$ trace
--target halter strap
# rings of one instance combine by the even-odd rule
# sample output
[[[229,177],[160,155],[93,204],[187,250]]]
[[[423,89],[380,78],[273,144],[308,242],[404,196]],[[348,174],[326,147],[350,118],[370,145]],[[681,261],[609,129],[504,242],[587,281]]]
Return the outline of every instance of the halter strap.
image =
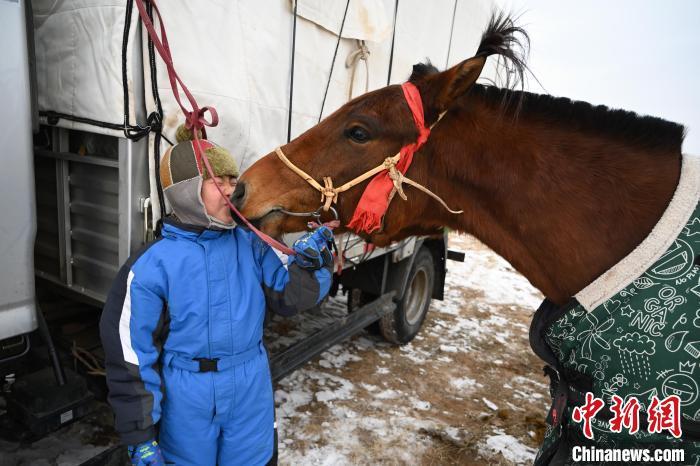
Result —
[[[403,183],[409,184],[430,196],[437,201],[449,212],[453,214],[462,214],[463,210],[454,210],[449,207],[444,200],[429,189],[417,182],[403,175],[400,171],[396,170],[396,164],[400,158],[400,153],[388,158],[381,164],[355,178],[336,188],[332,187],[332,181],[330,177],[324,177],[325,186],[321,186],[318,182],[288,159],[280,147],[278,147],[274,150],[278,157],[284,164],[312,186],[315,189],[321,193],[321,199],[324,211],[328,211],[331,204],[337,203],[337,199],[339,194],[348,190],[368,179],[383,171],[388,170],[390,178],[393,180],[395,190],[403,200],[408,200],[402,188]]]
[[[404,146],[396,155],[386,158],[383,163],[362,174],[338,187],[334,187],[331,177],[323,177],[324,185],[320,184],[311,176],[288,159],[280,146],[276,148],[275,152],[281,162],[320,193],[324,211],[329,211],[331,204],[337,203],[338,195],[369,179],[373,178],[362,197],[348,226],[356,225],[358,230],[364,230],[369,233],[380,226],[376,224],[376,217],[369,225],[363,221],[356,221],[363,213],[363,203],[369,202],[365,199],[374,195],[371,188],[373,184],[382,184],[378,189],[387,189],[386,198],[382,200],[380,194],[380,202],[385,202],[385,206],[380,206],[382,218],[396,192],[404,200],[408,200],[403,188],[403,183],[413,186],[437,201],[448,211],[453,214],[460,214],[464,211],[450,209],[444,200],[423,185],[405,176],[406,172],[410,166],[414,154],[427,140],[433,127],[441,120],[446,112],[440,113],[436,121],[429,127],[425,127],[422,101],[418,89],[411,83],[404,83],[402,87],[404,95],[412,114],[419,135],[415,142]],[[386,179],[379,178],[386,175]],[[387,181],[391,184],[386,186]]]

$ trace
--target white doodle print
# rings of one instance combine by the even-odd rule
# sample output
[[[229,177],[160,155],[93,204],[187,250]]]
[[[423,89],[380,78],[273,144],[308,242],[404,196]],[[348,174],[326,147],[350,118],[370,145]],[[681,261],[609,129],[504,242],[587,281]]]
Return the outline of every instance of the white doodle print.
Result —
[[[622,374],[618,373],[608,382],[603,382],[603,387],[601,391],[606,404],[612,404],[612,396],[617,395],[619,390],[627,384],[628,384],[627,378]]]
[[[675,329],[678,324],[683,325],[685,325],[687,322],[687,318],[685,313],[684,313],[676,320],[677,321],[673,324],[672,329]]]
[[[700,341],[694,341],[686,344],[684,348],[685,351],[692,356],[697,359],[700,359]]]
[[[693,417],[683,415],[685,416],[683,417],[689,417],[691,419],[695,420],[700,421],[700,409],[697,410]]]
[[[619,300],[610,299],[603,304],[607,312],[612,315],[616,310],[620,307],[621,303]]]
[[[631,392],[625,397],[624,402],[627,403],[633,396],[637,399],[640,404],[642,410],[648,412],[648,407],[651,403],[652,397],[657,396],[658,398],[658,393],[656,388],[651,388],[651,389],[638,393]]]
[[[611,358],[607,355],[602,355],[599,361],[594,363],[594,368],[593,377],[598,380],[603,380],[605,376],[605,372],[607,369]],[[584,373],[585,369],[587,369],[587,364],[582,364],[577,367],[577,371]]]
[[[664,286],[659,292],[659,298],[662,299],[663,305],[669,312],[673,313],[677,306],[681,306],[686,303],[686,298],[683,296],[677,295],[676,289],[669,286]]]
[[[583,340],[581,347],[581,356],[586,359],[593,360],[593,343],[603,349],[610,349],[610,345],[603,335],[608,330],[614,325],[614,321],[611,317],[602,323],[599,323],[595,314],[590,313],[586,315],[585,320],[589,322],[590,326],[587,330],[582,331],[577,338],[579,340]]]
[[[673,280],[682,276],[693,268],[694,264],[694,255],[693,250],[688,243],[680,239],[676,239],[671,247],[657,262],[654,267],[651,268],[645,273],[655,279],[665,281]]]
[[[693,325],[697,328],[700,328],[700,309],[698,309],[697,311],[696,309],[695,317],[693,321]]]
[[[700,297],[700,277],[697,285],[691,288],[690,287],[690,291],[699,297]]]
[[[699,391],[697,382],[693,379],[693,373],[696,367],[696,363],[684,362],[679,363],[679,371],[671,374],[663,381],[661,389],[664,397],[675,395],[679,397],[681,406],[685,406],[693,404],[698,398]]]
[[[646,335],[641,334],[637,332],[628,333],[618,338],[613,341],[613,346],[618,349],[623,372],[634,377],[642,377],[647,381],[651,371],[649,357],[655,354],[655,342]]]
[[[634,315],[631,321],[630,325],[645,333],[657,337],[662,336],[661,330],[663,330],[666,324],[667,313],[672,312],[678,307],[686,303],[686,298],[676,294],[676,290],[672,287],[668,286],[663,286],[658,293],[658,297],[647,298],[644,302],[643,307],[646,312],[636,311],[630,306],[623,308],[623,315]],[[634,312],[637,312],[635,316]]]
[[[672,333],[666,338],[665,343],[665,348],[671,352],[675,352],[679,351],[682,347],[685,338],[689,332],[685,330],[681,331],[677,331]]]
[[[660,308],[652,304],[650,307],[654,309],[652,310],[647,309],[648,312],[646,312],[635,310],[628,306],[628,311],[634,315],[630,322],[630,326],[635,327],[640,331],[656,337],[662,336],[661,330],[665,327],[665,323],[666,315],[665,308]],[[645,301],[645,309],[647,308],[647,304],[649,300]],[[656,300],[656,298],[651,298],[651,300]]]
[[[610,436],[610,423],[595,417],[591,419],[591,426],[596,443],[596,447],[600,446],[600,448],[616,448],[617,444],[616,440]]]
[[[637,312],[641,312],[634,309],[629,305],[628,305],[621,308],[621,315],[625,317],[631,317]]]
[[[654,281],[647,277],[643,276],[633,281],[635,287],[639,289],[646,289],[650,288],[656,284]]]
[[[685,226],[683,230],[683,234],[688,237],[692,237],[700,235],[700,218],[695,218]]]

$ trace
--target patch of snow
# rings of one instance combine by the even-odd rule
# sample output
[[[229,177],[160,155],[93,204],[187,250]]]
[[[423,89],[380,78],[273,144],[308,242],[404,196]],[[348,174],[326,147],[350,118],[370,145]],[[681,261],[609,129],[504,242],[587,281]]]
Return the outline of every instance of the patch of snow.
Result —
[[[516,438],[507,434],[500,433],[496,435],[488,437],[484,444],[480,445],[480,451],[486,456],[492,456],[500,453],[506,460],[516,464],[531,464],[534,460],[537,450],[523,444]]]
[[[399,397],[400,393],[396,391],[391,389],[388,389],[381,392],[372,395],[376,398],[379,399],[394,399]]]
[[[473,389],[476,385],[476,381],[467,377],[462,377],[464,378],[459,378],[450,380],[450,385],[461,391]]]
[[[455,353],[458,351],[456,347],[455,346],[447,345],[440,345],[439,349],[443,352],[454,353]]]
[[[411,406],[412,406],[416,409],[421,411],[425,411],[429,410],[432,406],[430,402],[425,401],[414,398],[411,398]]]
[[[487,407],[495,411],[499,410],[498,409],[498,406],[494,403],[487,399],[482,397],[482,401],[486,404]]]

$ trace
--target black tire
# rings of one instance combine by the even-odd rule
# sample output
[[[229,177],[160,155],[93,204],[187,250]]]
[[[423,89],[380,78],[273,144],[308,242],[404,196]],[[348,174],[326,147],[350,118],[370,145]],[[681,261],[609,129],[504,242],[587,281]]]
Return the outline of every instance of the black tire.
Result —
[[[381,318],[378,323],[382,336],[389,342],[400,345],[410,342],[418,333],[426,316],[430,305],[435,279],[435,271],[432,255],[428,249],[421,247],[416,256],[408,278],[402,299],[398,301],[395,311]]]

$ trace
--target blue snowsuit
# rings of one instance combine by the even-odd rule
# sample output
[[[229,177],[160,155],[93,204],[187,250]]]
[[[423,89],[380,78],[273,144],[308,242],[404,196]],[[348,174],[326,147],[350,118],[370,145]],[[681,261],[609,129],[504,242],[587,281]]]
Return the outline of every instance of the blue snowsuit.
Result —
[[[120,270],[110,292],[101,317],[100,330],[105,351],[109,400],[115,412],[115,426],[124,444],[137,444],[157,437],[166,461],[181,465],[255,465],[268,463],[274,451],[274,400],[267,354],[261,341],[266,305],[277,313],[288,315],[312,307],[328,293],[332,277],[331,266],[314,271],[301,268],[292,261],[287,268],[273,250],[249,231],[239,228],[219,232],[165,220],[162,237],[132,256]]]

